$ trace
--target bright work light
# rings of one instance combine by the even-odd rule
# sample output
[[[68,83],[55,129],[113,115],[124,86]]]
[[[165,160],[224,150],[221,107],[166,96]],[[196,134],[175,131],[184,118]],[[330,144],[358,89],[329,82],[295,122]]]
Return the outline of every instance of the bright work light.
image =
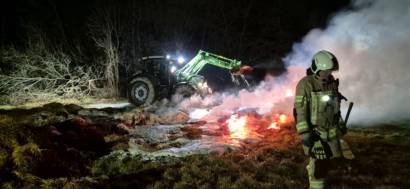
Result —
[[[322,96],[321,100],[325,102],[329,101],[330,100],[330,96],[326,95]]]

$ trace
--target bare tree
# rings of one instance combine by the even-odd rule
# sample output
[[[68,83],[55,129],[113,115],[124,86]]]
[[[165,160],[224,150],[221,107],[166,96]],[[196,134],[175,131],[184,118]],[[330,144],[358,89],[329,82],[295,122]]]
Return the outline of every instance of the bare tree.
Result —
[[[104,74],[107,84],[106,82],[107,91],[109,96],[119,96],[119,72],[120,56],[119,52],[120,44],[120,17],[118,9],[114,6],[102,6],[95,10],[91,16],[88,24],[90,35],[97,47],[101,48],[104,53],[104,60],[103,65],[105,69]]]
[[[1,50],[2,66],[8,67],[7,72],[0,70],[0,93],[8,95],[10,103],[18,103],[26,100],[39,99],[40,100],[59,96],[66,97],[82,97],[90,95],[98,90],[95,84],[96,80],[100,80],[98,70],[94,68],[85,66],[73,66],[71,57],[59,51],[52,51],[46,48],[41,37],[34,46],[29,46],[27,50],[22,51],[18,51],[13,48],[9,48]]]

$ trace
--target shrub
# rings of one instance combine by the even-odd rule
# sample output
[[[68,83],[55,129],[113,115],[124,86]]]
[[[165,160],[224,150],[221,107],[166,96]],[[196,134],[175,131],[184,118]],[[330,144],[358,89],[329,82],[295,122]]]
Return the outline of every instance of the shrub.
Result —
[[[96,82],[101,79],[101,75],[98,69],[88,66],[75,66],[72,61],[72,58],[59,50],[52,51],[47,49],[41,43],[37,46],[28,48],[27,50],[19,51],[11,47],[10,48],[1,50],[2,61],[0,67],[0,94],[9,97],[1,101],[4,103],[10,103],[14,104],[33,99],[41,100],[60,96],[77,98],[92,94],[97,90]]]

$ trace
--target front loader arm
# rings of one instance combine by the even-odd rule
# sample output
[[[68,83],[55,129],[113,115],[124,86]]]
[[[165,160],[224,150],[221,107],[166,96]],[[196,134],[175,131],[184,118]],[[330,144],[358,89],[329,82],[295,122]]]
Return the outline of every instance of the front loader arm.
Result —
[[[177,78],[180,81],[185,80],[189,80],[192,76],[196,75],[202,70],[205,65],[210,64],[221,68],[230,70],[239,69],[241,65],[241,61],[235,60],[236,59],[231,59],[211,53],[200,50],[197,55],[186,64],[186,65],[176,72]]]

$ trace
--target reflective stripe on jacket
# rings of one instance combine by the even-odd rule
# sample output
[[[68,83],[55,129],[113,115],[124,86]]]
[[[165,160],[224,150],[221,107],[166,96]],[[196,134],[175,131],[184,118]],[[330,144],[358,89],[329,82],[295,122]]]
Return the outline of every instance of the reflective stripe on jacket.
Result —
[[[325,132],[326,138],[330,135],[334,135],[335,130],[340,120],[340,99],[338,89],[338,80],[335,80],[332,75],[327,81],[320,80],[314,75],[309,75],[301,79],[297,85],[294,105],[296,110],[296,128],[298,133],[303,133],[309,131],[315,127],[320,133]]]

